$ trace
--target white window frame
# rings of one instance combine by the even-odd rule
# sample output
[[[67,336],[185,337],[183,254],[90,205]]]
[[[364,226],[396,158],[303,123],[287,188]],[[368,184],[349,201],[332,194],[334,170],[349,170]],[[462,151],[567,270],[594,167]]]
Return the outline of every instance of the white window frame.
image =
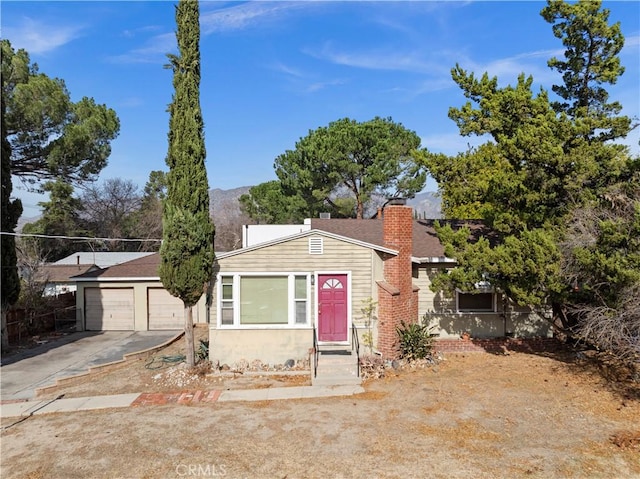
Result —
[[[216,305],[217,317],[216,321],[218,329],[289,329],[294,328],[303,329],[307,329],[311,327],[311,300],[312,296],[311,283],[311,279],[312,273],[306,272],[269,272],[253,273],[221,272],[217,274],[216,297]],[[288,314],[287,323],[271,324],[240,324],[240,279],[244,277],[288,277]],[[222,277],[233,277],[232,297],[233,305],[233,324],[222,324]],[[306,323],[296,323],[296,303],[301,299],[295,297],[295,277],[306,277],[306,283],[307,294],[306,303]]]
[[[492,310],[471,310],[465,309],[461,310],[459,306],[459,295],[462,294],[468,295],[475,294],[467,291],[456,290],[456,312],[462,314],[495,314],[497,311],[497,296],[494,290],[485,290],[478,292],[481,294],[492,294]]]

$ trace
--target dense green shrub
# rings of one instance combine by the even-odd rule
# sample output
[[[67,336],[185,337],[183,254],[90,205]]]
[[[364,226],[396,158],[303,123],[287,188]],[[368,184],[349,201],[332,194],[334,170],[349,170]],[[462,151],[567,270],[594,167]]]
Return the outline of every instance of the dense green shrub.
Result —
[[[419,323],[415,323],[407,324],[401,321],[401,326],[397,328],[397,332],[399,339],[400,357],[411,361],[426,358],[430,356],[433,348],[433,339],[430,333],[430,329],[424,321]]]

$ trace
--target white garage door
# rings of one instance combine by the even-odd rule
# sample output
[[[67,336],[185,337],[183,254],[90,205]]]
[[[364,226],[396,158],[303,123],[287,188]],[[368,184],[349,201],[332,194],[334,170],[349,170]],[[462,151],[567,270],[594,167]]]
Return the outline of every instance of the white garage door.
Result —
[[[85,291],[85,315],[86,321],[85,328],[88,330],[134,330],[134,293],[133,288],[116,288],[112,289],[92,288],[87,288]]]
[[[148,288],[148,326],[149,330],[161,330],[184,329],[184,308],[182,300],[173,296],[166,290],[162,288]],[[196,320],[197,308],[193,308],[194,318],[194,323]]]

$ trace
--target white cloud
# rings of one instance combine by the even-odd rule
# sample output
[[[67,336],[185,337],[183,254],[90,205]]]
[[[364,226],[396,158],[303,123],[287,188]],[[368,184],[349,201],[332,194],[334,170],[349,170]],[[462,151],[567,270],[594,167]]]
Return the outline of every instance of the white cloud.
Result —
[[[132,38],[140,34],[145,34],[150,32],[154,32],[158,31],[162,29],[162,27],[158,25],[149,25],[129,30],[129,29],[123,31],[122,36],[126,38]]]
[[[399,52],[396,50],[375,50],[363,52],[355,52],[339,51],[333,47],[330,43],[326,43],[323,47],[318,50],[308,48],[302,49],[304,53],[317,59],[340,65],[357,68],[378,70],[401,71],[423,73],[441,73],[447,70],[438,62],[426,60],[422,51],[418,52]]]
[[[298,78],[302,78],[306,76],[302,71],[296,68],[285,64],[280,62],[278,62],[271,65],[270,66],[271,69],[289,76]]]
[[[316,82],[311,84],[306,87],[306,92],[311,93],[324,89],[331,86],[338,86],[347,83],[343,80],[338,79],[334,80],[320,82]]]
[[[626,37],[625,39],[625,43],[623,49],[623,53],[627,48],[630,49],[637,49],[638,46],[640,46],[640,35],[635,35]]]
[[[209,4],[203,2],[200,17],[202,34],[206,35],[217,32],[240,30],[267,22],[273,22],[278,21],[287,16],[294,11],[322,6],[324,2],[295,2],[279,1],[275,2],[263,1],[256,1],[239,4],[234,3],[230,6],[209,11],[204,11]],[[216,1],[211,3],[215,5]]]
[[[127,64],[136,63],[161,63],[165,64],[169,62],[166,56],[167,53],[175,53],[177,50],[175,32],[157,35],[152,37],[147,41],[145,45],[139,48],[133,49],[124,54],[111,57],[107,59],[113,63],[123,63]]]
[[[563,54],[563,50],[538,50],[540,51],[527,52],[509,57],[496,59],[485,63],[478,63],[471,59],[464,57],[457,60],[457,63],[464,69],[469,72],[473,72],[478,77],[487,72],[490,77],[497,76],[501,85],[510,84],[514,84],[521,73],[523,73],[527,76],[532,75],[536,84],[550,84],[558,80],[558,74],[547,66],[547,60],[555,56],[560,58]]]
[[[10,40],[14,48],[23,48],[31,54],[41,54],[50,52],[80,37],[83,27],[78,25],[74,26],[70,25],[58,25],[51,23],[47,23],[24,16],[17,26],[3,27],[2,37]]]

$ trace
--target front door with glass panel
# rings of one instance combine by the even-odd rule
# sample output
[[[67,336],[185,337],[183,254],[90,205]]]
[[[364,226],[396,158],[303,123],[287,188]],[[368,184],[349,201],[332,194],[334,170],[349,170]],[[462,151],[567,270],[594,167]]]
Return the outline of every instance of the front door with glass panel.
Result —
[[[338,342],[347,341],[348,337],[347,300],[347,275],[341,274],[334,275],[328,274],[322,274],[318,276],[318,340],[321,342]]]

